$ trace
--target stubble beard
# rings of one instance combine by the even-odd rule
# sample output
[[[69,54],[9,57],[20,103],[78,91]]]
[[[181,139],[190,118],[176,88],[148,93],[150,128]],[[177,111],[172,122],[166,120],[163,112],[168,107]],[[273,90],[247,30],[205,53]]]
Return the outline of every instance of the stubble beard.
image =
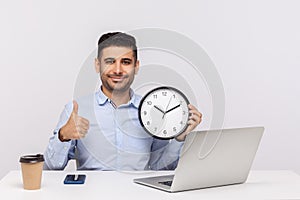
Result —
[[[102,76],[101,78],[102,84],[112,95],[115,94],[121,94],[127,92],[130,88],[130,87],[133,82],[134,78],[130,78],[130,76],[124,80],[120,83],[109,83],[109,80],[105,79]],[[127,81],[128,78],[128,82],[123,85],[123,81]]]

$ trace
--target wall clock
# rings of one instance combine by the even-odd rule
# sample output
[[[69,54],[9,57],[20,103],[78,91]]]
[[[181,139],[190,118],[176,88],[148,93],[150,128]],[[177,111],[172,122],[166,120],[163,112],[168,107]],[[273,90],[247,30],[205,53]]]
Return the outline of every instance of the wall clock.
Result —
[[[139,120],[143,128],[151,135],[159,138],[166,139],[170,139],[175,137],[179,135],[185,131],[188,125],[189,111],[188,106],[189,102],[186,96],[182,92],[177,89],[172,87],[165,86],[156,88],[147,93],[142,99],[139,106]]]

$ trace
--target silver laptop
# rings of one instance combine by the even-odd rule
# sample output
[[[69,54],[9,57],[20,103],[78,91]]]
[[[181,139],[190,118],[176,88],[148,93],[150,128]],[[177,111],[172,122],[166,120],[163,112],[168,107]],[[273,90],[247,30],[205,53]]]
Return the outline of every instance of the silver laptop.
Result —
[[[213,187],[244,183],[247,179],[248,175],[264,131],[264,127],[251,127],[247,128],[242,128],[202,131],[191,132],[187,137],[181,152],[177,168],[176,169],[174,175],[150,177],[134,179],[134,182],[139,184],[170,192],[174,192]]]

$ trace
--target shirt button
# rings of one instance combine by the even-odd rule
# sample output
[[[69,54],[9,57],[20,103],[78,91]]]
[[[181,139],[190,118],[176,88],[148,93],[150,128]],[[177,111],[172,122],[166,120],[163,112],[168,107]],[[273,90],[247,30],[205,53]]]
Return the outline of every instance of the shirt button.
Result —
[[[64,146],[65,151],[67,148],[67,146]]]

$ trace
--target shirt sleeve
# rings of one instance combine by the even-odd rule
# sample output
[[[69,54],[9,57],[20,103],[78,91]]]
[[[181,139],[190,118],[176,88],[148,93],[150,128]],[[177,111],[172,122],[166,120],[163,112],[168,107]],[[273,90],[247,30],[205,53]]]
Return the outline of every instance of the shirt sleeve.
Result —
[[[174,139],[168,140],[163,140],[155,138],[152,143],[150,159],[149,164],[150,169],[155,170],[174,170],[177,166],[178,161],[180,153],[182,147],[184,142],[180,142]]]
[[[76,140],[72,140],[65,142],[60,141],[59,136],[58,138],[58,133],[61,127],[66,123],[69,118],[73,105],[74,104],[70,103],[65,106],[65,107],[62,113],[61,113],[59,121],[54,131],[53,130],[53,135],[54,136],[50,137],[48,145],[44,153],[44,158],[45,160],[44,165],[44,169],[47,170],[63,170],[67,164],[70,159],[74,159],[75,155],[75,148]]]

